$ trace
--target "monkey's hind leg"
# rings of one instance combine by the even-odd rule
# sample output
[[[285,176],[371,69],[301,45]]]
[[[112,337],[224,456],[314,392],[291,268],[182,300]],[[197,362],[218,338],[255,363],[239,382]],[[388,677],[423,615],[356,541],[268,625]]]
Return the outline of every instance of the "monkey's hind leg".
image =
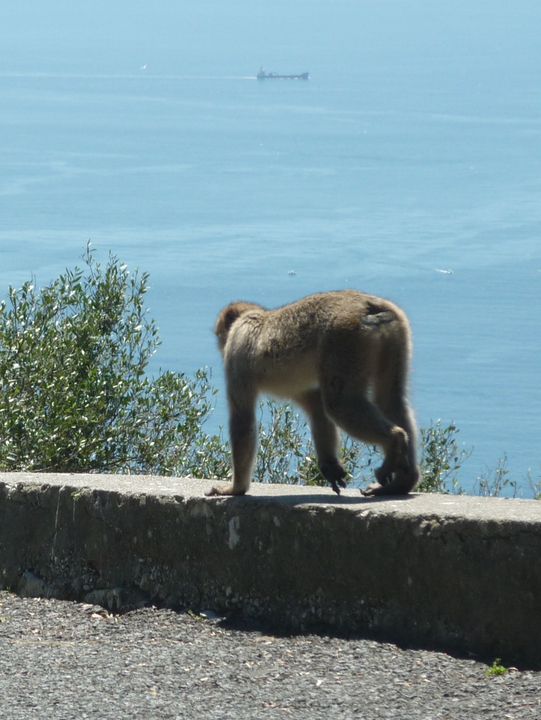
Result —
[[[375,472],[378,482],[371,484],[361,492],[365,496],[400,495],[404,495],[413,490],[419,479],[419,471],[416,465],[411,463],[411,453],[409,449],[410,439],[403,429],[395,425],[394,430],[400,431],[397,437],[398,443],[388,451],[383,463]]]
[[[320,472],[330,484],[333,491],[339,495],[342,488],[346,487],[345,478],[347,474],[337,457],[338,453],[339,437],[337,427],[325,412],[322,398],[319,389],[314,389],[304,393],[295,399],[308,415],[311,430],[318,461]]]
[[[416,451],[417,428],[414,416],[406,397],[407,359],[403,352],[396,352],[392,359],[388,357],[380,360],[380,373],[375,382],[375,403],[388,420],[405,433],[405,438],[401,438],[395,449],[386,454],[383,464],[375,472],[377,483],[371,485],[362,493],[368,496],[377,495],[406,494],[414,489],[419,480],[420,473],[417,462]]]
[[[399,494],[406,494],[415,483],[411,476],[411,467],[408,449],[408,436],[405,430],[386,418],[378,407],[367,398],[364,392],[351,387],[351,383],[337,378],[334,382],[330,383],[324,398],[327,412],[334,421],[351,436],[366,443],[378,445],[385,452],[385,459],[376,476],[379,482],[370,486],[362,493],[366,495]]]

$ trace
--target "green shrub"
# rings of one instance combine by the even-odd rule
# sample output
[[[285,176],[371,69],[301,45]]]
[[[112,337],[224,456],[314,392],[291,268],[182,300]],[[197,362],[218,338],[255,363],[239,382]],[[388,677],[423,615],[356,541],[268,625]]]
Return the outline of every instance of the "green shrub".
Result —
[[[507,456],[503,455],[498,461],[496,466],[492,471],[488,470],[477,477],[474,486],[474,494],[482,496],[491,496],[496,497],[500,496],[505,492],[509,496],[516,497],[518,493],[518,484],[516,480],[511,477],[507,462]]]
[[[451,492],[458,493],[462,492],[458,477],[458,473],[463,463],[472,452],[460,447],[457,440],[458,428],[452,423],[444,426],[439,419],[427,428],[421,428],[420,433],[421,455],[420,459],[421,477],[417,490],[421,492],[441,492],[446,493]]]
[[[153,380],[146,376],[148,364],[159,343],[157,327],[143,307],[148,286],[148,274],[133,274],[113,256],[103,267],[87,247],[83,269],[68,270],[50,285],[38,292],[30,281],[18,289],[10,288],[7,302],[0,303],[0,468],[7,470],[146,472],[166,473],[174,471],[189,474],[197,464],[202,449],[217,443],[202,432],[202,424],[212,409],[209,400],[211,390],[206,374],[200,371],[193,380],[179,374],[168,372]]]
[[[297,484],[306,484],[306,474],[311,474],[307,464],[309,458],[313,453],[310,441],[307,436],[306,425],[297,412],[288,405],[268,400],[259,404],[260,415],[258,426],[258,448],[254,470],[254,480],[261,482],[267,482]]]

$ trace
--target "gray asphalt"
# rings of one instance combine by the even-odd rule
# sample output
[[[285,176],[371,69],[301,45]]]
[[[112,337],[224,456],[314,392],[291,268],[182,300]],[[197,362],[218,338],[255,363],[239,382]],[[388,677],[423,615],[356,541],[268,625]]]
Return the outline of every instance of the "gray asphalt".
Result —
[[[487,665],[474,660],[454,658],[439,652],[401,649],[393,645],[360,639],[345,639],[316,636],[277,637],[260,629],[239,630],[224,627],[217,619],[149,608],[113,617],[98,607],[53,600],[25,599],[0,591],[0,717],[4,720],[99,718],[105,720],[131,718],[204,718],[220,720],[232,718],[273,718],[322,719],[347,718],[409,720],[467,720],[481,718],[512,720],[541,718],[541,672],[510,671],[499,677],[487,676]]]

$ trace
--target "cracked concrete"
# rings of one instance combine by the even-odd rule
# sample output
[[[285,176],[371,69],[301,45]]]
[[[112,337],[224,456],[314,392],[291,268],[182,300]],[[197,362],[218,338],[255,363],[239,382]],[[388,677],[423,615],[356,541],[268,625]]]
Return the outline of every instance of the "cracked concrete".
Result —
[[[521,665],[541,668],[541,502],[531,501],[416,494],[400,499],[364,498],[354,490],[337,497],[330,489],[255,484],[243,498],[205,498],[212,481],[142,476],[14,474],[0,474],[0,586],[29,595],[42,595],[98,602],[116,611],[148,603],[237,614],[262,620],[283,630],[325,629],[332,632],[369,634],[411,644],[473,653]]]

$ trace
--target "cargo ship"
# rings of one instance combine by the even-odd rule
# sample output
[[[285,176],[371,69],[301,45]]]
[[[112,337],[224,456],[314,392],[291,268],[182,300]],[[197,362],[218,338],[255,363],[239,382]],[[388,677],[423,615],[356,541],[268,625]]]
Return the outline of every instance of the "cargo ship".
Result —
[[[261,67],[257,75],[257,79],[260,80],[275,79],[298,80],[309,80],[309,72],[306,72],[298,74],[280,74],[272,72],[267,72]]]

